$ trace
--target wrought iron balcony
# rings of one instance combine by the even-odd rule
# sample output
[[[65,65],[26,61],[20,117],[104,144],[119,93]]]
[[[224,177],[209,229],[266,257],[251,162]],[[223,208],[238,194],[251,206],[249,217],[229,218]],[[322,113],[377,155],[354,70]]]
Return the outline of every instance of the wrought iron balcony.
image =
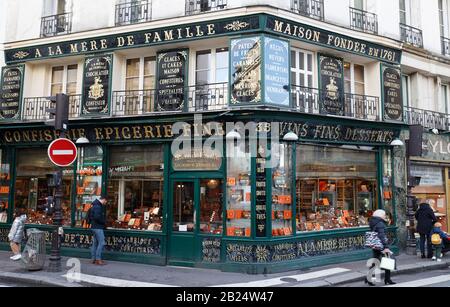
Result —
[[[187,103],[187,105],[173,111],[186,111],[191,112],[206,111],[210,111],[226,109],[228,105],[228,83],[218,83],[216,84],[209,84],[192,86],[185,88],[185,95],[184,99]],[[159,111],[154,109],[158,102],[157,99],[166,100],[171,100],[173,95],[161,96],[157,95],[157,91],[153,89],[151,90],[123,91],[117,91],[113,93],[113,116],[130,116],[151,114]]]
[[[227,6],[227,0],[186,0],[186,15],[190,15],[199,14],[205,12],[220,10],[225,9]]]
[[[72,13],[66,13],[62,14],[56,15],[51,16],[43,17],[41,21],[41,34],[40,32],[41,37],[48,37],[60,35],[67,34],[71,33],[72,29]]]
[[[450,115],[448,114],[431,111],[419,109],[411,107],[405,107],[405,120],[407,124],[412,125],[421,125],[425,128],[430,129],[437,129],[443,131],[450,131]]]
[[[442,50],[442,54],[445,56],[450,56],[450,40],[449,38],[441,37]]]
[[[422,30],[403,24],[400,24],[400,28],[401,38],[402,41],[415,47],[422,48],[423,48],[423,39]]]
[[[323,0],[291,0],[291,10],[296,13],[300,15],[320,20],[324,20],[324,5]]]
[[[377,15],[369,12],[350,7],[350,25],[352,29],[361,31],[374,34],[378,34],[378,24]]]
[[[41,121],[50,120],[49,115],[46,111],[47,108],[55,108],[54,103],[51,102],[48,97],[36,97],[32,98],[25,98],[23,107],[22,116],[22,121]],[[81,99],[81,95],[70,95],[69,98],[69,117],[72,119],[78,118],[80,115]]]
[[[145,0],[142,1],[132,2],[120,4],[116,5],[115,22],[116,26],[126,25],[131,24],[149,21],[151,20],[151,2]]]
[[[336,103],[342,105],[342,116],[357,119],[379,121],[380,119],[380,102],[379,97],[346,93],[342,94],[337,92],[325,91],[319,89],[300,86],[292,86],[291,90],[294,109],[301,113],[318,114],[328,115],[323,105],[324,98],[330,96],[338,97]]]

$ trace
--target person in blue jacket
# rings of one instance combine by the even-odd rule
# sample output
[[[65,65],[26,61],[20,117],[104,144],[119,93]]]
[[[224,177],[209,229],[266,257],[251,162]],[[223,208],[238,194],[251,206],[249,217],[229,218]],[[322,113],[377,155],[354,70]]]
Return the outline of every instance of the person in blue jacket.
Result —
[[[441,243],[439,244],[434,244],[433,243],[434,255],[432,259],[434,261],[441,262],[442,260],[442,250],[444,246],[444,242],[446,242],[449,240],[449,236],[441,229],[442,225],[441,223],[435,223],[434,227],[431,233],[431,236],[435,235],[433,234],[437,234],[439,235],[441,239]]]
[[[106,265],[102,258],[103,249],[105,245],[105,239],[104,230],[106,227],[106,219],[104,206],[107,204],[107,196],[103,195],[99,199],[95,200],[92,204],[92,208],[89,210],[89,214],[88,218],[91,225],[91,230],[93,234],[93,243],[91,249],[91,253],[93,264],[98,265]]]

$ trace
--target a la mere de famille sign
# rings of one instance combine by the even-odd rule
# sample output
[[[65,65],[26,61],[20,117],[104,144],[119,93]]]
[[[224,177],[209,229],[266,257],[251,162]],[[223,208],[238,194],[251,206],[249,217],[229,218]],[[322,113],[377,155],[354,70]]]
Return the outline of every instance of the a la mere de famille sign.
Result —
[[[224,36],[240,35],[246,33],[267,33],[320,46],[375,59],[387,63],[397,65],[401,64],[401,50],[389,47],[352,37],[336,33],[308,25],[265,14],[244,16],[194,23],[177,25],[138,31],[76,40],[64,41],[54,43],[10,49],[5,51],[5,60],[8,65],[14,63],[58,57],[98,53],[109,53],[115,50],[152,46]],[[282,49],[273,49],[274,53],[284,53]]]

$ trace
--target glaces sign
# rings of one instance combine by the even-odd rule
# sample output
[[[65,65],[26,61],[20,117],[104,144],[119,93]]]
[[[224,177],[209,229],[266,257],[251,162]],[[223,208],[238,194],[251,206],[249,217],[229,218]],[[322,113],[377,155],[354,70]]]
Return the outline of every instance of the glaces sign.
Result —
[[[5,67],[2,69],[1,84],[0,109],[0,119],[7,120],[20,119],[21,101],[22,92],[21,90],[23,81],[24,73],[24,65]]]
[[[88,116],[100,114],[108,114],[109,110],[110,90],[112,61],[112,55],[106,55],[104,56],[87,58],[85,62],[84,73],[83,98],[82,109],[82,115],[88,115]]]
[[[385,120],[403,121],[403,110],[402,91],[401,70],[397,68],[389,66],[382,65],[382,91],[384,99],[384,116]]]

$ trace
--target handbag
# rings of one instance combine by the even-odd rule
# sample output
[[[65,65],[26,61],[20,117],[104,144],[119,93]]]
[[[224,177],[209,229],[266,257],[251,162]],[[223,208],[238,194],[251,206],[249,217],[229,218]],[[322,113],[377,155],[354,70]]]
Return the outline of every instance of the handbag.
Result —
[[[366,232],[365,237],[365,247],[368,248],[379,251],[382,251],[384,248],[384,246],[380,239],[379,240],[378,233],[376,232]]]
[[[394,271],[396,268],[396,260],[390,257],[389,253],[388,255],[382,258],[381,260],[380,269],[385,270]]]

